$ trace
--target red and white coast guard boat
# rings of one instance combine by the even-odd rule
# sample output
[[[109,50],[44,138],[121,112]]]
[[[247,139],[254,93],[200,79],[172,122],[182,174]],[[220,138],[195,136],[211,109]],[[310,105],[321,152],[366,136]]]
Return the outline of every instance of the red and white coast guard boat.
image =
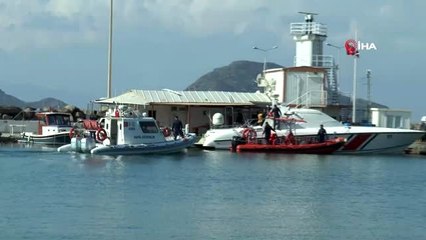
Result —
[[[105,117],[100,119],[99,123],[93,122],[83,122],[82,127],[71,131],[72,136],[71,143],[58,148],[58,152],[76,152],[109,155],[130,155],[160,153],[171,153],[178,152],[193,145],[196,139],[195,134],[188,134],[184,137],[176,140],[170,137],[166,137],[162,130],[158,126],[154,118],[146,116],[130,109],[125,106],[121,106],[115,109],[111,109],[107,112]]]
[[[320,125],[323,124],[329,138],[342,138],[346,139],[345,144],[338,149],[335,153],[350,154],[375,153],[403,153],[405,148],[418,139],[425,135],[426,131],[377,127],[351,126],[346,126],[331,117],[320,111],[312,109],[290,109],[280,108],[283,113],[293,114],[302,118],[306,122],[297,122],[291,127],[296,138],[301,137],[316,137]],[[212,129],[208,130],[204,136],[196,145],[200,146],[207,149],[230,149],[233,136],[241,136],[245,128]],[[275,130],[278,136],[284,136],[289,129],[289,125],[281,124],[280,128]],[[263,137],[262,134],[263,130],[262,126],[252,126],[257,135],[258,139]],[[266,119],[270,125],[273,125],[273,119]]]

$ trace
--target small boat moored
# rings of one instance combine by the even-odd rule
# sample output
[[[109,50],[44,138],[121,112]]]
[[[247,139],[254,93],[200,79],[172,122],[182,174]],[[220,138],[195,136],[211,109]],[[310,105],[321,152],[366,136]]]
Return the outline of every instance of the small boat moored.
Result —
[[[68,113],[50,112],[41,112],[35,114],[38,121],[38,133],[28,132],[23,132],[21,135],[21,139],[18,139],[18,142],[23,143],[45,144],[48,145],[62,145],[70,143],[70,132],[72,128],[72,115]]]
[[[169,133],[168,129],[163,131],[159,128],[155,119],[147,116],[124,106],[120,106],[113,109],[109,109],[106,113],[105,117],[100,119],[99,122],[83,123],[83,127],[72,130],[73,136],[70,144],[62,146],[57,149],[60,152],[75,152],[110,155],[130,155],[159,153],[172,153],[181,151],[193,145],[196,139],[195,134],[187,134],[183,137],[179,137],[175,140]]]

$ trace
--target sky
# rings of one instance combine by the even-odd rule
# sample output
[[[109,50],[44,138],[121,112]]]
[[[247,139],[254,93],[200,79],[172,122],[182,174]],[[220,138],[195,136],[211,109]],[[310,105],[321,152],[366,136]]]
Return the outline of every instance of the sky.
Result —
[[[112,94],[117,95],[131,89],[160,90],[166,88],[181,91],[206,73],[239,60],[263,62],[266,53],[254,50],[253,45],[266,49],[276,45],[276,49],[267,52],[267,60],[288,67],[292,66],[295,53],[295,43],[290,34],[290,23],[304,22],[304,17],[299,11],[319,13],[314,20],[327,25],[328,37],[326,42],[343,47],[345,41],[355,37],[355,31],[360,42],[374,44],[377,50],[361,51],[357,69],[357,96],[366,98],[367,92],[366,70],[371,69],[371,88],[372,100],[394,109],[412,110],[412,121],[419,121],[421,116],[426,115],[424,98],[426,90],[425,74],[421,70],[424,66],[426,27],[423,20],[426,1],[420,0],[405,1],[401,0],[352,1],[330,0],[326,1],[314,0],[230,0],[224,1],[202,0],[114,0],[113,50],[112,65]],[[74,105],[85,108],[90,101],[107,96],[108,48],[108,35],[110,0],[0,0],[0,89],[25,101],[36,101],[46,97],[54,97]],[[353,90],[353,57],[347,56],[345,51],[324,45],[324,53],[339,59],[340,71],[340,90],[349,95]]]

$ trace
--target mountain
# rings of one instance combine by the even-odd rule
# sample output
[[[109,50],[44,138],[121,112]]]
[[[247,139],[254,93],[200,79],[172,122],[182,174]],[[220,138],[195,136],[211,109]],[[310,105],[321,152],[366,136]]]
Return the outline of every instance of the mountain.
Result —
[[[0,106],[11,106],[20,107],[26,104],[25,103],[25,102],[13,96],[7,94],[3,91],[0,88]]]
[[[55,98],[52,98],[48,97],[50,98],[45,98],[38,101],[32,102],[27,102],[26,105],[34,108],[38,108],[51,107],[55,109],[59,109],[65,107],[67,104],[64,102]]]
[[[236,61],[226,66],[217,68],[201,77],[184,90],[191,91],[224,91],[247,92],[255,92],[259,89],[255,81],[258,74],[263,71],[263,63],[247,61]],[[350,97],[339,94],[340,103],[350,106],[352,101]],[[367,100],[358,98],[357,103],[358,108],[367,108],[368,102]],[[382,108],[387,108],[387,106],[375,102],[371,102],[371,107]],[[267,63],[267,68],[282,68],[283,66],[273,63]]]
[[[15,107],[24,108],[28,107],[37,108],[51,107],[57,109],[62,108],[67,105],[66,103],[60,100],[53,98],[45,98],[38,101],[30,102],[25,102],[13,96],[7,94],[3,91],[0,88],[0,106],[5,107]]]
[[[196,81],[185,89],[187,91],[223,91],[246,92],[255,92],[259,89],[256,84],[255,80],[257,75],[263,71],[263,63],[254,62],[248,61],[234,61],[230,65],[214,69],[214,70],[206,74],[201,77]],[[280,68],[283,66],[273,63],[267,63],[267,68]]]

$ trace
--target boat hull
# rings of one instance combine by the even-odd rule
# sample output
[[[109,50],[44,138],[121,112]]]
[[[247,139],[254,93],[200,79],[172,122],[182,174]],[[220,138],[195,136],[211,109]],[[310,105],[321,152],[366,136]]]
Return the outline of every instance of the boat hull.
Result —
[[[62,133],[55,134],[49,135],[25,135],[22,137],[23,138],[18,140],[18,142],[23,143],[41,144],[48,145],[60,145],[69,144],[71,141],[71,139],[68,132],[64,132]]]
[[[337,150],[336,153],[343,154],[360,154],[379,153],[402,154],[407,147],[425,134],[424,132],[407,130],[407,132],[379,132],[339,133],[329,134],[329,137],[337,137],[346,139],[346,143]],[[212,150],[229,150],[232,145],[232,137],[238,136],[234,131],[230,136],[216,137],[211,139],[203,139],[204,142],[201,148]],[[301,138],[316,138],[316,135],[312,134],[307,135],[303,134],[296,134],[296,139]]]
[[[81,151],[81,148],[76,147],[80,144],[68,144],[58,148],[58,152],[78,152],[89,153],[96,155],[132,155],[155,154],[166,154],[179,152],[191,146],[195,143],[196,139],[195,135],[189,135],[183,139],[173,140],[163,142],[146,144],[132,144],[110,145],[97,144],[93,149],[89,149],[86,151]]]
[[[322,143],[298,144],[293,145],[279,144],[275,145],[267,144],[262,144],[250,143],[239,145],[235,148],[237,152],[256,152],[273,153],[296,154],[331,154],[333,153],[345,144],[344,139],[338,139],[334,140],[330,140]]]
[[[91,154],[106,155],[129,155],[152,154],[162,154],[179,152],[184,149],[189,147],[195,143],[195,137],[191,135],[191,137],[175,141],[170,141],[159,143],[149,144],[127,145],[101,145],[91,150]]]

